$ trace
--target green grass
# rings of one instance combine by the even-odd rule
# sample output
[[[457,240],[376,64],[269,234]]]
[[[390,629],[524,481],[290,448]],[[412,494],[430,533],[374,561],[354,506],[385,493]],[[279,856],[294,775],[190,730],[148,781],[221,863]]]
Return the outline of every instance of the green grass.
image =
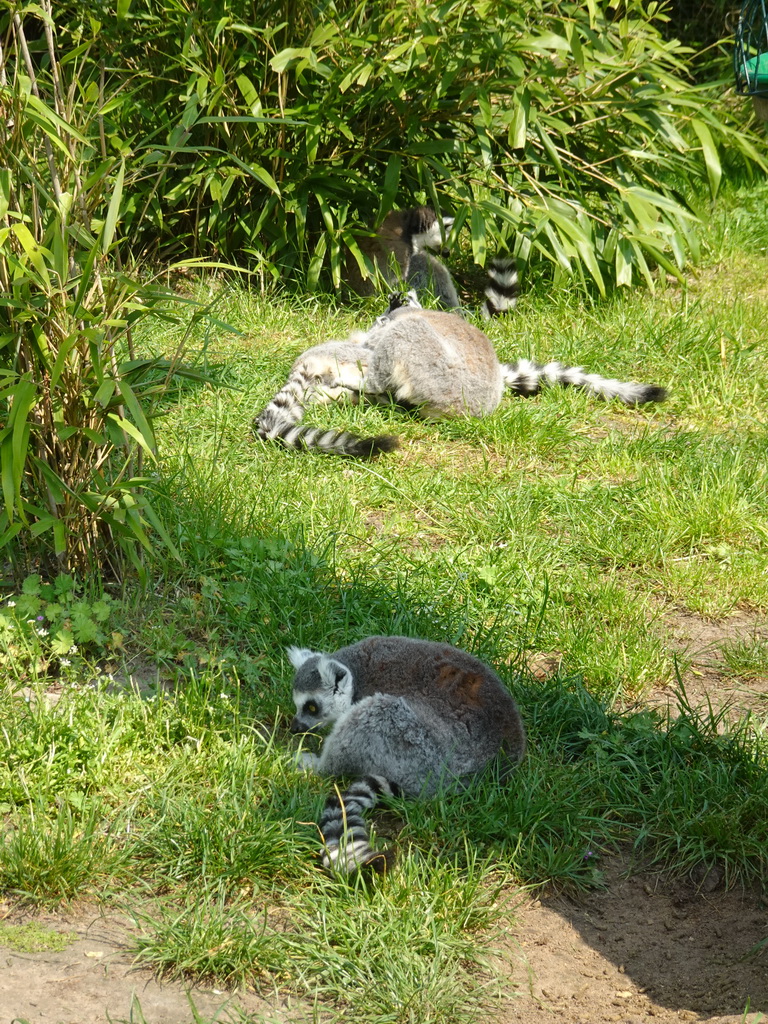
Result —
[[[725,662],[731,672],[735,675],[747,679],[768,676],[768,638],[764,635],[757,635],[723,643],[721,650]]]
[[[53,929],[43,927],[35,921],[20,925],[0,924],[0,946],[4,946],[19,952],[31,953],[63,951],[77,939],[76,933],[57,931]]]
[[[768,610],[767,353],[763,336],[768,317],[767,188],[734,192],[713,216],[706,261],[686,291],[672,286],[603,301],[526,289],[516,316],[492,329],[502,357],[561,358],[608,374],[664,383],[671,399],[658,409],[627,410],[555,389],[528,401],[511,398],[489,419],[429,424],[386,407],[312,409],[310,421],[401,436],[401,450],[370,465],[283,451],[252,439],[249,421],[280,385],[297,351],[372,318],[372,308],[261,298],[222,284],[218,314],[238,329],[205,348],[206,367],[228,387],[183,385],[158,425],[162,462],[152,487],[182,563],[159,552],[142,588],[58,584],[50,596],[33,580],[1,620],[0,736],[0,896],[46,906],[87,897],[134,914],[136,957],[161,975],[296,994],[321,1019],[352,1015],[361,1022],[460,1021],[486,1016],[495,977],[489,959],[497,928],[510,925],[521,890],[548,885],[575,891],[602,884],[602,862],[615,848],[632,849],[638,864],[678,873],[717,863],[727,884],[768,885],[768,756],[763,723],[692,706],[679,690],[680,716],[670,718],[642,707],[650,687],[679,683],[670,619],[678,611],[715,619],[740,608],[755,622]],[[509,786],[489,775],[465,794],[395,803],[377,822],[381,842],[397,846],[398,868],[380,884],[333,882],[318,868],[316,819],[329,785],[296,770],[290,735],[288,643],[332,649],[376,632],[449,640],[492,662],[514,691],[527,722],[531,749]],[[747,680],[766,677],[765,635],[760,627],[722,642],[720,654],[731,675]],[[94,627],[70,653],[60,590]],[[139,341],[160,352],[173,343],[160,331]],[[544,680],[531,672],[543,659],[560,667]]]

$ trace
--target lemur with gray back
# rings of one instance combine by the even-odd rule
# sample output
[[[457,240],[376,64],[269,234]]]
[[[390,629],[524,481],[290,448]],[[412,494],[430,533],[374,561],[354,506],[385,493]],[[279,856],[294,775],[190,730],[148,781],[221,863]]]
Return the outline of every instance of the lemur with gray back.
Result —
[[[353,401],[393,402],[415,409],[426,419],[440,419],[467,415],[480,418],[495,411],[506,388],[519,395],[533,395],[547,385],[577,386],[605,399],[616,398],[630,406],[665,400],[665,389],[652,385],[626,383],[553,362],[543,365],[527,360],[502,365],[487,334],[454,313],[421,309],[411,296],[408,305],[392,308],[366,332],[356,332],[346,341],[331,341],[308,349],[295,361],[285,385],[256,417],[253,426],[260,439],[278,441],[290,449],[313,449],[367,459],[397,447],[397,439],[388,435],[362,438],[347,432],[300,425],[307,404],[325,403],[345,397]]]
[[[496,672],[477,658],[448,644],[395,636],[373,636],[330,654],[290,647],[287,654],[296,671],[292,688],[297,713],[291,724],[292,733],[310,733],[331,725],[318,756],[304,753],[302,763],[321,774],[355,780],[346,789],[329,797],[318,823],[324,842],[323,865],[334,873],[349,874],[365,865],[381,873],[393,861],[393,852],[373,849],[363,815],[383,796],[431,796],[440,789],[462,787],[495,760],[499,761],[503,776],[522,759],[527,739],[518,707]]]
[[[442,308],[460,312],[461,306],[454,282],[448,269],[437,254],[448,256],[444,237],[450,230],[455,218],[446,216],[439,219],[431,207],[422,207],[389,212],[374,236],[360,238],[357,245],[373,267],[375,277],[365,277],[356,259],[350,254],[345,267],[345,280],[357,294],[367,296],[376,294],[381,280],[388,289],[399,287],[402,281],[422,299],[430,293]],[[512,311],[515,305],[518,289],[517,271],[514,259],[508,256],[498,256],[489,264],[484,301],[479,312],[485,319]]]

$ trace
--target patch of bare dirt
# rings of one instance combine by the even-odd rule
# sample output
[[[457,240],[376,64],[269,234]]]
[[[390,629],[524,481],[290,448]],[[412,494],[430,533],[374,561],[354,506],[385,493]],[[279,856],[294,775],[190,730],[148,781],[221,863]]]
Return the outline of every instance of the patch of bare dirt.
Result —
[[[545,1024],[549,1021],[571,1024],[670,1024],[681,1021],[697,1021],[709,1024],[768,1024],[768,945],[756,951],[768,936],[768,902],[758,892],[724,891],[718,870],[684,881],[669,882],[643,872],[631,875],[629,863],[618,857],[604,866],[606,888],[577,899],[548,895],[517,910],[508,949],[513,964],[508,987],[515,992],[506,1020],[522,1024]],[[721,621],[711,621],[688,611],[666,610],[660,620],[667,629],[670,656],[677,656],[688,701],[696,707],[728,708],[729,716],[768,712],[768,678],[758,674],[745,679],[734,674],[723,657],[723,644],[768,635],[766,617],[739,610]],[[562,656],[556,651],[534,657],[528,668],[541,679],[558,670]],[[648,697],[652,705],[675,709],[675,687],[659,688]]]
[[[425,550],[438,550],[445,542],[443,536],[437,531],[438,523],[428,512],[420,509],[413,510],[412,518],[421,528],[411,535],[400,533],[397,528],[397,520],[393,521],[391,516],[387,511],[375,510],[365,514],[366,540],[374,539],[378,542],[388,541],[400,551],[419,552]]]
[[[6,916],[5,921],[14,923],[34,919],[41,927],[77,934],[77,939],[62,952],[27,953],[0,946],[0,1021],[34,1024],[121,1024],[129,1021],[136,1024],[190,1024],[194,1021],[241,1021],[247,1013],[249,1020],[268,1020],[275,1023],[297,1019],[288,1002],[277,1000],[270,1002],[251,993],[157,981],[150,971],[136,968],[128,951],[129,933],[127,924],[119,919],[81,911],[67,913]]]
[[[731,715],[742,715],[751,712],[764,716],[768,711],[768,674],[754,674],[747,678],[735,674],[726,663],[723,653],[723,645],[756,637],[768,640],[768,623],[765,617],[746,611],[736,611],[723,620],[712,621],[686,610],[676,609],[664,612],[662,620],[669,633],[668,645],[671,657],[676,657],[688,700],[695,706],[706,706],[709,702],[716,711],[728,705]],[[650,703],[656,706],[667,706],[675,702],[674,686],[653,691],[649,698]]]
[[[646,874],[627,875],[627,863],[620,857],[605,865],[606,890],[591,893],[577,900],[555,896],[538,899],[517,911],[508,950],[511,960],[510,987],[516,990],[507,1013],[499,1019],[517,1024],[545,1024],[550,1021],[571,1024],[668,1024],[696,1020],[710,1024],[756,1024],[760,1013],[768,1013],[768,951],[751,952],[768,934],[768,907],[758,894],[719,890],[720,878],[710,874],[694,882],[665,883]]]

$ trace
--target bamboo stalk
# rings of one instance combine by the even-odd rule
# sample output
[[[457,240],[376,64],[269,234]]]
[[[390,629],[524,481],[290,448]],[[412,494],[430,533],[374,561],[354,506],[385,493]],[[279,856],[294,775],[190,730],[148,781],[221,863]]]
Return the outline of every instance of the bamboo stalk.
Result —
[[[13,18],[14,31],[19,43],[30,80],[31,89],[36,98],[40,99],[40,95],[35,70],[25,36],[22,22],[18,13],[14,13]],[[50,140],[45,135],[44,144],[48,166],[55,198],[58,206],[62,209],[62,190],[57,166],[55,162]]]

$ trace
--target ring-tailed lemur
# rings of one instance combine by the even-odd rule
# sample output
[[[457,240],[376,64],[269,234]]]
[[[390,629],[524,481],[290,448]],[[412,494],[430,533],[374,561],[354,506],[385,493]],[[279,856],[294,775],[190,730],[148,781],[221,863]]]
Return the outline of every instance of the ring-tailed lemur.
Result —
[[[538,393],[542,387],[555,384],[582,388],[604,399],[616,398],[630,406],[665,400],[666,392],[656,385],[626,383],[553,362],[541,365],[525,359],[511,364],[501,364],[487,335],[455,313],[421,309],[412,303],[395,309],[391,309],[366,332],[356,332],[346,341],[332,341],[308,349],[294,363],[285,385],[255,419],[253,428],[262,440],[276,440],[293,449],[314,449],[366,459],[396,448],[397,439],[388,435],[362,438],[344,431],[322,429],[300,425],[306,405],[313,403],[326,403],[345,396],[355,402],[362,398],[379,402],[391,400],[416,409],[427,419],[438,419],[466,415],[481,417],[495,411],[506,388],[524,397]]]
[[[430,796],[440,788],[462,786],[497,758],[504,773],[522,759],[526,744],[525,731],[517,705],[496,672],[475,657],[448,644],[401,637],[373,636],[330,654],[290,647],[287,653],[296,671],[292,689],[296,710],[290,731],[305,734],[332,725],[319,756],[302,754],[302,764],[322,774],[356,779],[348,788],[329,797],[318,823],[324,842],[323,865],[333,873],[350,874],[364,865],[382,873],[393,862],[393,852],[373,849],[363,816],[384,795]]]
[[[402,281],[422,297],[431,293],[442,308],[459,312],[461,306],[454,282],[448,269],[438,256],[448,256],[444,243],[444,234],[450,230],[455,218],[443,216],[441,222],[431,207],[422,207],[390,212],[385,218],[375,236],[358,240],[360,249],[373,265],[375,272],[392,289]],[[480,313],[485,318],[501,315],[513,309],[517,300],[518,282],[515,260],[507,256],[496,256],[487,270],[488,281]],[[364,278],[356,260],[350,256],[347,262],[345,276],[350,287],[360,295],[375,295],[377,290],[375,278]]]

